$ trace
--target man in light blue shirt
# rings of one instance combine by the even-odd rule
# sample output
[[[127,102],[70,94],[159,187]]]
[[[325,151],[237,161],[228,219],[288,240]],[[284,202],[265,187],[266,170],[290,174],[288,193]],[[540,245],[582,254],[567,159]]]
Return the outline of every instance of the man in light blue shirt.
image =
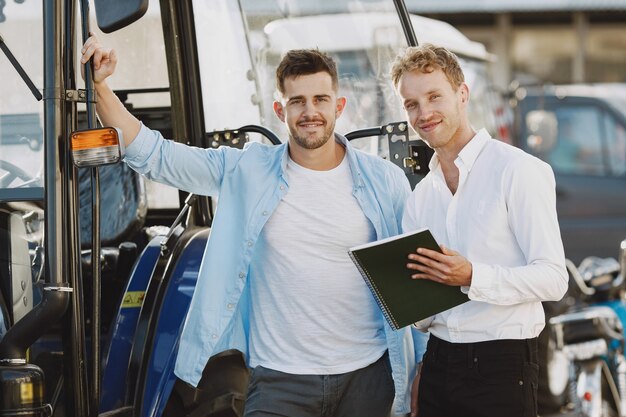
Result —
[[[137,171],[154,180],[200,195],[219,195],[219,203],[181,339],[175,372],[182,380],[197,386],[209,357],[228,349],[242,350],[252,370],[245,416],[388,416],[395,398],[395,414],[408,412],[410,383],[424,348],[424,337],[407,329],[392,331],[347,253],[349,247],[400,233],[403,206],[411,190],[403,172],[388,161],[353,149],[344,137],[334,133],[335,122],[345,107],[346,99],[338,96],[336,64],[326,55],[315,50],[288,51],[277,70],[277,86],[282,100],[274,102],[275,115],[289,128],[289,142],[275,147],[252,142],[242,150],[224,147],[216,150],[195,148],[164,139],[159,133],[146,128],[121,105],[104,80],[114,72],[116,52],[103,48],[93,36],[84,44],[82,62],[94,57],[95,85],[98,96],[97,110],[103,124],[121,128],[127,147],[125,162]]]

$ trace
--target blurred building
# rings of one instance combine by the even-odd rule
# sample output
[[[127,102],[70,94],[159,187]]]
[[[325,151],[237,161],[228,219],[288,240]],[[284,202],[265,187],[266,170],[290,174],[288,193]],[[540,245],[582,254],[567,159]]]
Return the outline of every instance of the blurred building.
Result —
[[[558,83],[607,82],[626,82],[626,0],[405,0],[410,12],[449,22],[473,40],[484,43],[491,52],[497,55],[498,61],[493,67],[494,82],[500,87],[506,87],[513,79],[525,83],[543,82]]]

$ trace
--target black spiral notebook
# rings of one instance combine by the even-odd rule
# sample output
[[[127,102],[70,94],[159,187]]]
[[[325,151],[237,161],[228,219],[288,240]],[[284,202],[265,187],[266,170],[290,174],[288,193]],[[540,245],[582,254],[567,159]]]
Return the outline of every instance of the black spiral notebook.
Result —
[[[416,272],[406,268],[409,253],[414,253],[419,246],[441,252],[440,248],[429,230],[425,228],[419,230],[354,247],[349,249],[349,254],[374,296],[391,327],[396,330],[461,304],[469,300],[466,294],[462,293],[459,286],[450,286],[425,279],[412,279],[411,275]]]

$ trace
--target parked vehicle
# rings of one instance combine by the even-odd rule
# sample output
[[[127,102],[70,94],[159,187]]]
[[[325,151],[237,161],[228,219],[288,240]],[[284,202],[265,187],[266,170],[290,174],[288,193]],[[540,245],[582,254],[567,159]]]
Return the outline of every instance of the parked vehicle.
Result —
[[[625,355],[626,303],[625,293],[626,289],[625,275],[626,271],[626,239],[621,245],[621,264],[613,258],[588,257],[577,267],[569,260],[567,265],[571,279],[572,295],[576,301],[575,306],[567,313],[550,318],[557,349],[561,351],[567,359],[569,367],[568,378],[569,386],[567,399],[574,414],[586,417],[626,417],[626,359]]]
[[[557,189],[557,209],[566,257],[579,264],[587,256],[616,257],[620,241],[626,236],[626,99],[626,84],[596,84],[592,85],[568,85],[518,88],[516,92],[515,130],[516,145],[536,155],[550,164],[555,172]]]
[[[513,134],[514,144],[548,162],[552,167],[556,177],[557,197],[557,211],[566,257],[576,264],[591,256],[603,258],[616,257],[621,240],[626,236],[626,102],[623,98],[626,91],[626,84],[597,84],[593,85],[571,85],[520,87],[514,90],[514,115]],[[569,362],[563,351],[556,348],[556,341],[552,338],[553,330],[549,319],[567,311],[576,300],[567,296],[561,302],[543,302],[548,324],[539,337],[539,355],[541,367],[539,397],[540,411],[555,410],[563,404],[567,396]]]

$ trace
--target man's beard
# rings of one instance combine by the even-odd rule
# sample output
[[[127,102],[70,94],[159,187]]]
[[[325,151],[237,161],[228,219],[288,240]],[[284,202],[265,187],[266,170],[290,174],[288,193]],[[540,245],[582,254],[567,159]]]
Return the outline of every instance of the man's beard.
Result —
[[[313,139],[309,136],[300,136],[297,134],[297,130],[294,129],[294,131],[291,135],[296,144],[305,149],[311,149],[309,150],[317,149],[325,145],[328,141],[333,135],[335,124],[334,120],[331,124],[326,123],[325,126],[326,126],[321,137]]]

